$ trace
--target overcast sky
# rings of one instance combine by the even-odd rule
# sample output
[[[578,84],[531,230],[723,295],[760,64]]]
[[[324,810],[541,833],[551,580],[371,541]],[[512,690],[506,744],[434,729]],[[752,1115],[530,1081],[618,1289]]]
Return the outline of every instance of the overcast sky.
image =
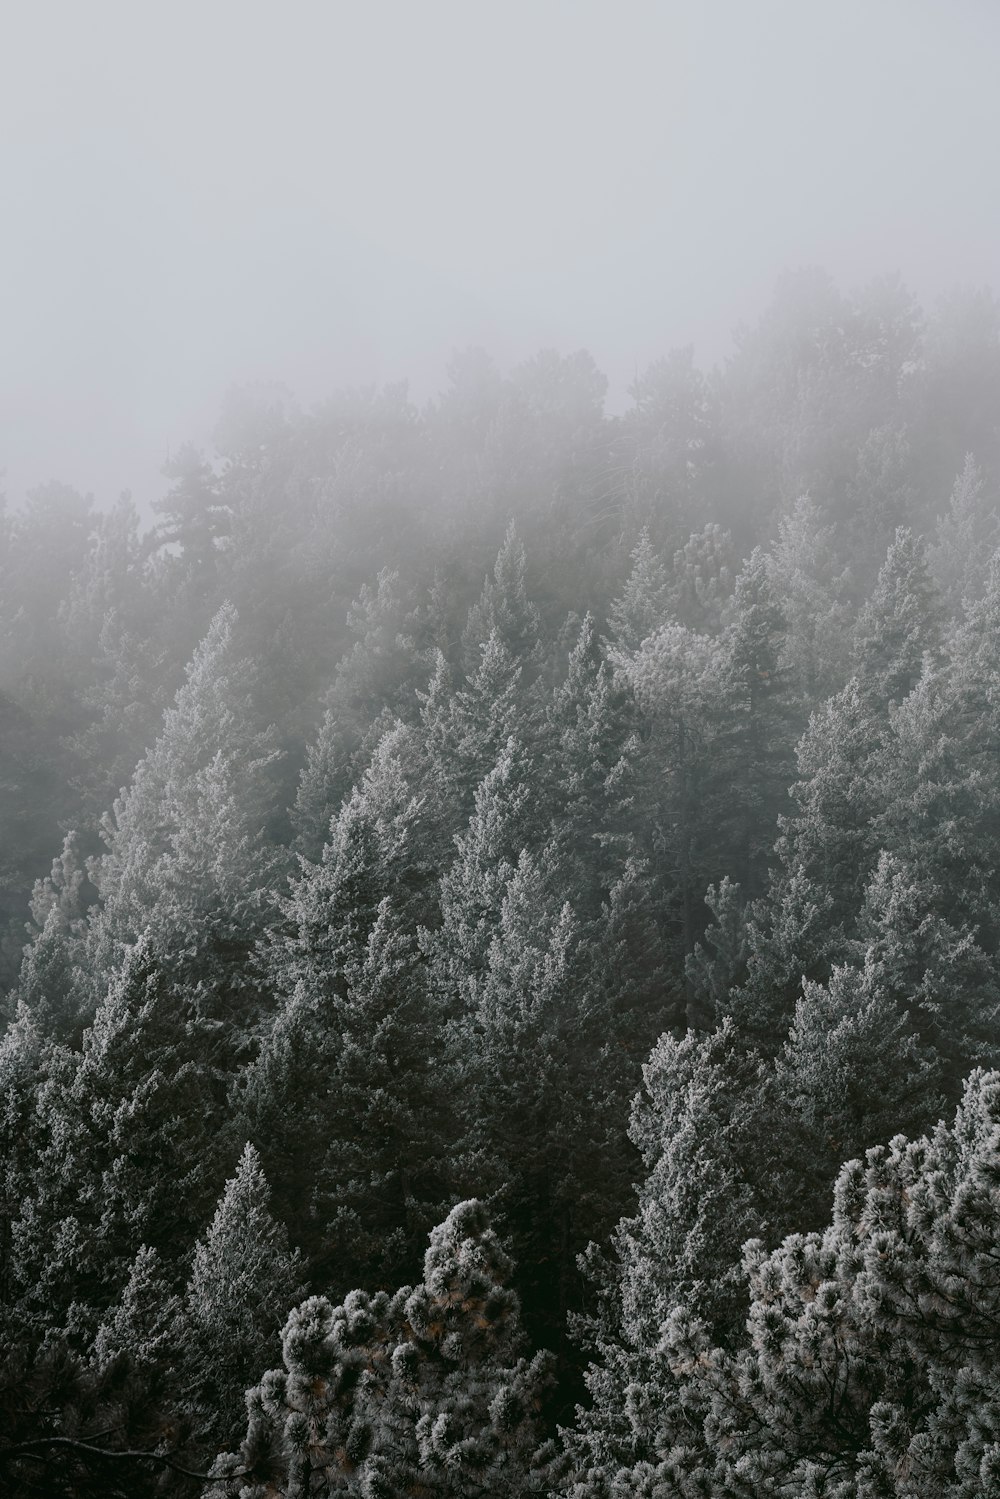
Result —
[[[895,269],[927,300],[956,283],[1000,285],[1000,7],[996,0],[121,0],[6,0],[0,6],[0,458],[10,499],[51,476],[93,491],[103,506],[127,486],[143,504],[166,486],[158,471],[169,448],[190,436],[207,443],[223,394],[234,381],[278,380],[307,405],[343,385],[408,377],[418,400],[434,392],[453,348],[481,342],[506,366],[543,346],[589,349],[610,378],[617,406],[635,369],[674,345],[693,342],[704,365],[725,357],[734,323],[757,316],[782,268],[821,263],[846,285]]]

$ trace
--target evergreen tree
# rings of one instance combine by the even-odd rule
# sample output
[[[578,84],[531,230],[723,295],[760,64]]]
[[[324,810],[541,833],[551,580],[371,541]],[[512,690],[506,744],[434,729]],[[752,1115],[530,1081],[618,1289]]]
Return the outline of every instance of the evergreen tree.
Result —
[[[796,705],[781,661],[786,628],[782,607],[771,585],[765,555],[758,549],[753,552],[736,580],[729,620],[721,640],[717,664],[719,676],[716,726],[711,749],[710,815],[719,843],[720,865],[736,876],[749,899],[762,892],[779,816],[785,809],[794,742],[798,735]]]
[[[7,1193],[18,1203],[10,1218],[13,1299],[19,1320],[36,1327],[65,1327],[85,1347],[124,1285],[137,1250],[144,1244],[157,1249],[172,1269],[189,1250],[196,1228],[218,1193],[222,1092],[217,1081],[219,1033],[165,977],[146,938],[127,951],[123,963],[112,976],[78,1054],[39,1040],[24,1018],[9,1039],[6,1061],[12,1070],[11,1125],[20,1118],[23,1134],[6,1153]]]
[[[619,651],[634,651],[652,634],[669,621],[669,580],[667,570],[654,549],[648,527],[643,526],[631,555],[632,569],[609,613],[612,643]]]
[[[155,1373],[178,1364],[184,1334],[182,1298],[171,1289],[171,1281],[156,1251],[143,1244],[136,1255],[127,1282],[117,1303],[104,1317],[94,1338],[91,1356],[92,1363],[99,1368],[105,1367],[126,1355],[134,1367]]]
[[[104,825],[108,852],[96,868],[103,905],[93,925],[94,960],[99,971],[114,968],[124,947],[146,933],[162,961],[202,996],[208,1012],[245,1022],[250,981],[245,965],[259,925],[272,907],[279,860],[266,835],[274,791],[270,772],[276,757],[274,730],[261,730],[252,706],[250,665],[238,655],[235,611],[224,605],[192,661],[173,707],[166,712],[161,736],[140,763],[131,784]]]
[[[357,1279],[384,1286],[412,1266],[419,1245],[440,1206],[451,1171],[446,1162],[450,1115],[441,1060],[440,1028],[429,999],[413,937],[401,929],[387,897],[376,907],[368,934],[358,934],[359,950],[346,953],[321,989],[301,978],[284,1003],[238,1091],[238,1107],[275,1183],[280,1212],[307,1253],[311,1275],[341,1289]]]
[[[422,1282],[390,1294],[352,1291],[339,1306],[315,1296],[293,1311],[282,1334],[284,1369],[270,1371],[248,1396],[249,1424],[240,1452],[216,1461],[217,1482],[205,1499],[233,1499],[250,1491],[288,1497],[309,1491],[374,1498],[423,1490],[454,1499],[483,1499],[501,1493],[517,1498],[546,1491],[543,1455],[539,1449],[539,1414],[550,1379],[547,1355],[523,1358],[517,1298],[506,1286],[512,1268],[479,1202],[463,1202],[432,1232]]]
[[[776,854],[779,881],[785,882],[798,871],[829,900],[828,926],[849,925],[859,910],[863,892],[876,862],[880,846],[877,822],[885,808],[883,747],[886,733],[882,720],[855,678],[813,714],[796,751],[798,778],[790,787],[791,811],[781,819]]]
[[[465,1130],[459,1153],[480,1166],[483,1179],[495,1183],[521,1267],[520,1278],[529,1323],[549,1346],[563,1344],[566,1311],[579,1296],[574,1258],[590,1238],[603,1236],[615,1221],[628,1175],[617,1121],[623,1114],[632,1082],[629,1053],[619,1042],[625,1018],[614,1008],[614,991],[598,986],[573,913],[554,893],[549,869],[525,851],[509,875],[482,972],[466,972],[463,985],[464,1006],[451,1027],[452,1066]]]
[[[906,527],[898,527],[880,570],[871,596],[858,618],[855,641],[861,687],[872,703],[885,712],[889,704],[901,702],[920,679],[925,653],[940,654],[940,603],[927,565],[923,543]]]
[[[778,537],[768,556],[774,590],[780,599],[788,628],[783,643],[780,665],[796,683],[797,692],[811,704],[841,688],[848,674],[850,605],[849,572],[840,564],[835,551],[833,527],[823,526],[818,505],[806,494],[780,519]]]
[[[707,1492],[724,1496],[801,1494],[870,1499],[965,1499],[992,1493],[1000,1482],[1000,1437],[996,1351],[1000,1334],[995,1180],[1000,1136],[1000,1078],[974,1072],[954,1121],[913,1142],[901,1135],[845,1166],[836,1184],[831,1225],[821,1233],[793,1235],[769,1255],[759,1243],[747,1244],[746,1257],[751,1303],[748,1347],[734,1354],[715,1349],[703,1326],[678,1307],[665,1328],[656,1358],[681,1386],[681,1397],[660,1428],[655,1458],[618,1475],[609,1492],[650,1496]]]
[[[717,634],[721,627],[724,610],[732,592],[735,573],[731,534],[714,522],[709,522],[700,531],[692,533],[687,542],[674,553],[670,594],[670,616],[684,626],[699,632]]]
[[[638,750],[637,717],[630,687],[614,675],[601,650],[592,616],[586,615],[569,660],[565,679],[553,697],[544,734],[553,807],[552,834],[567,886],[578,893],[578,904],[585,911],[609,891],[625,858],[635,851],[632,838],[634,766]]]
[[[1000,544],[1000,522],[995,501],[989,493],[983,474],[972,454],[967,452],[963,467],[953,486],[947,511],[938,518],[933,542],[928,551],[928,564],[950,617],[957,617],[964,603],[980,599],[985,589],[990,560]]]
[[[528,845],[532,815],[530,807],[530,781],[520,746],[512,738],[475,793],[475,809],[465,832],[455,838],[456,857],[440,879],[441,926],[423,933],[420,939],[430,965],[431,979],[447,1014],[460,1010],[468,982],[480,976],[486,967],[490,943],[497,928],[502,900],[522,850]]]
[[[288,1247],[286,1230],[269,1213],[269,1189],[256,1151],[247,1143],[232,1179],[228,1182],[210,1226],[195,1248],[193,1266],[185,1297],[185,1360],[201,1436],[226,1444],[236,1439],[243,1421],[243,1393],[259,1365],[277,1348],[278,1333],[288,1308],[303,1292],[300,1257]]]
[[[711,833],[703,810],[711,777],[709,748],[718,714],[719,675],[715,668],[715,645],[709,638],[674,624],[649,637],[635,654],[615,656],[615,665],[630,685],[641,714],[635,772],[634,823],[668,929],[681,958],[692,951],[700,928],[700,905],[706,885],[717,875]]]
[[[480,651],[494,634],[516,664],[520,665],[529,678],[537,671],[539,651],[539,613],[527,594],[525,549],[511,520],[490,576],[485,578],[479,599],[470,610],[462,641],[467,672],[473,672],[478,668]]]
[[[747,1306],[740,1265],[740,1244],[766,1224],[774,1182],[767,1180],[765,1162],[774,1160],[773,1128],[777,1101],[760,1060],[742,1043],[730,1021],[709,1035],[661,1036],[644,1071],[644,1090],[635,1098],[629,1131],[646,1167],[635,1215],[622,1219],[614,1233],[610,1259],[591,1245],[586,1263],[600,1290],[599,1314],[578,1329],[596,1356],[585,1377],[592,1404],[578,1411],[578,1431],[569,1435],[566,1486],[575,1499],[600,1499],[614,1470],[648,1460],[654,1453],[666,1411],[677,1404],[670,1371],[655,1358],[662,1323],[677,1305],[694,1308],[728,1343],[736,1337]]]
[[[154,536],[159,546],[178,548],[178,555],[171,557],[171,570],[179,573],[181,590],[186,603],[201,612],[206,601],[215,597],[220,564],[220,551],[230,528],[231,516],[212,467],[191,444],[185,444],[169,460],[162,472],[175,482],[165,496],[153,505],[162,519]]]
[[[31,1014],[35,1024],[48,1039],[70,1046],[80,1045],[83,1028],[90,1015],[91,1001],[85,943],[88,897],[93,895],[80,855],[77,836],[73,833],[66,835],[61,853],[53,862],[50,876],[35,883],[31,903],[32,925],[28,928],[31,938],[23,956],[18,982],[11,996],[12,1008],[21,1002]]]

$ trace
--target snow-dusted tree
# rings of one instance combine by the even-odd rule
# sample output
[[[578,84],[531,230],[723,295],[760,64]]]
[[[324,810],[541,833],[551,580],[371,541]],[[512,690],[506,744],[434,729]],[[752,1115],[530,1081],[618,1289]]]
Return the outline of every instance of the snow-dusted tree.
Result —
[[[219,611],[191,663],[173,707],[166,712],[162,732],[104,825],[108,850],[96,869],[103,904],[92,925],[93,958],[98,971],[111,971],[125,947],[146,933],[162,963],[200,995],[207,1011],[246,1023],[248,978],[245,959],[271,909],[280,860],[266,833],[275,791],[270,771],[277,756],[275,732],[260,727],[253,707],[251,666],[239,656],[235,612],[228,604]]]
[[[880,843],[875,823],[885,806],[881,757],[885,731],[879,715],[855,679],[814,713],[796,752],[798,779],[790,786],[791,810],[781,821],[781,835],[775,850],[781,879],[787,880],[797,869],[830,899],[829,925],[834,926],[852,919],[860,906],[861,896],[877,859]]]
[[[330,823],[361,771],[380,734],[402,714],[424,669],[413,635],[412,607],[401,589],[398,571],[382,568],[373,586],[365,584],[347,612],[347,624],[354,640],[338,664],[333,683],[326,694],[324,715],[302,771],[292,816],[297,836],[298,850],[310,859],[318,859],[329,833]]]
[[[615,992],[580,941],[579,925],[569,907],[561,902],[546,864],[524,851],[507,881],[481,974],[469,973],[463,985],[463,1008],[450,1029],[452,1065],[465,1128],[460,1153],[472,1163],[481,1159],[483,1176],[496,1186],[518,1257],[526,1313],[550,1343],[563,1338],[566,1309],[579,1298],[574,1258],[590,1238],[606,1234],[620,1212],[627,1181],[627,1149],[618,1126],[633,1084],[633,1059],[624,1040],[628,1020],[615,1005]]]
[[[106,1366],[124,1355],[134,1367],[154,1373],[170,1373],[179,1361],[185,1335],[182,1298],[173,1290],[171,1278],[156,1251],[144,1244],[137,1253],[126,1284],[117,1303],[104,1315],[93,1341],[91,1359],[98,1367]]]
[[[609,612],[610,637],[615,649],[630,652],[635,650],[653,633],[667,623],[670,617],[670,582],[666,567],[653,546],[648,527],[643,526],[631,555],[631,571]]]
[[[790,512],[780,519],[778,536],[769,553],[768,562],[775,590],[781,602],[787,624],[780,661],[807,702],[814,703],[840,688],[848,674],[851,620],[849,574],[835,553],[833,528],[822,524],[820,509],[808,495],[799,496]]]
[[[587,912],[606,897],[626,858],[635,852],[633,799],[635,764],[638,753],[638,716],[630,685],[613,672],[600,647],[593,618],[587,614],[569,658],[566,675],[550,702],[544,738],[547,787],[543,784],[536,789],[543,796],[547,788],[552,805],[551,835],[567,889],[573,889],[579,910]]]
[[[490,576],[485,577],[480,597],[470,611],[463,636],[467,670],[471,673],[478,669],[480,651],[494,633],[513,660],[523,668],[529,678],[538,667],[539,645],[539,613],[527,592],[525,549],[511,520]]]
[[[925,654],[940,654],[940,601],[929,571],[923,542],[906,527],[898,527],[890,544],[871,595],[858,618],[854,640],[860,686],[870,702],[884,714],[890,703],[900,703],[920,679]]]
[[[980,599],[985,589],[990,560],[1000,544],[1000,518],[996,502],[973,455],[969,452],[953,487],[947,511],[938,517],[934,538],[928,552],[928,563],[949,615],[958,617],[963,605]]]
[[[655,1355],[680,1389],[681,1397],[661,1426],[653,1459],[618,1474],[607,1489],[616,1499],[708,1493],[723,1496],[802,1494],[837,1499],[969,1499],[994,1493],[1000,1485],[1000,1373],[1000,1273],[996,1248],[1000,1237],[996,1182],[1000,1158],[1000,1075],[978,1072],[969,1079],[955,1120],[912,1142],[901,1135],[843,1168],[836,1185],[832,1220],[825,1232],[793,1235],[770,1254],[758,1243],[747,1244],[746,1261],[751,1300],[748,1347],[734,1354],[715,1348],[705,1328],[682,1307],[673,1312]]]
[[[370,930],[353,934],[357,948],[343,954],[321,985],[301,978],[285,998],[257,1057],[238,1087],[237,1109],[258,1145],[272,1180],[281,1214],[306,1252],[312,1275],[342,1293],[357,1281],[385,1286],[412,1268],[421,1243],[446,1194],[450,1110],[441,1055],[440,1029],[428,994],[414,937],[401,928],[388,897],[372,913]],[[346,923],[358,921],[359,912],[340,913]]]
[[[717,840],[722,868],[738,879],[748,899],[757,896],[765,887],[768,860],[775,840],[779,815],[785,810],[795,742],[799,733],[799,710],[782,659],[786,625],[781,602],[770,580],[765,554],[758,548],[752,553],[739,574],[716,662],[718,686],[706,809]]]
[[[836,966],[826,986],[805,981],[786,1043],[776,1063],[776,1081],[783,1103],[803,1127],[793,1162],[793,1211],[800,1225],[815,1225],[825,1209],[831,1176],[844,1157],[860,1153],[899,1128],[921,1128],[941,1110],[943,1077],[940,1061],[921,1041],[909,1014],[882,983],[874,963],[861,968]]]
[[[289,1248],[285,1227],[272,1218],[269,1208],[269,1187],[255,1149],[247,1144],[220,1200],[210,1226],[195,1248],[193,1265],[184,1300],[184,1364],[202,1438],[228,1444],[237,1438],[244,1419],[243,1394],[261,1365],[278,1348],[278,1334],[289,1308],[303,1293],[300,1256]]]
[[[31,940],[24,951],[18,981],[11,997],[12,1009],[20,1002],[28,1009],[37,1028],[51,1040],[78,1047],[92,1006],[85,941],[88,897],[93,895],[80,854],[77,835],[67,834],[60,855],[53,861],[50,876],[36,882],[31,899]]]
[[[592,1404],[578,1412],[579,1428],[569,1440],[571,1493],[579,1499],[597,1499],[613,1469],[647,1459],[654,1451],[666,1409],[677,1402],[669,1370],[659,1366],[656,1354],[661,1324],[678,1304],[692,1308],[728,1342],[738,1338],[747,1303],[739,1259],[742,1240],[761,1232],[768,1218],[768,1163],[776,1168],[776,1101],[765,1068],[728,1021],[710,1035],[662,1036],[644,1069],[644,1088],[634,1101],[629,1131],[646,1167],[635,1215],[621,1220],[613,1236],[610,1257],[591,1246],[585,1261],[600,1290],[599,1313],[578,1326],[595,1356],[586,1377]]]
[[[431,966],[431,980],[447,1012],[454,1013],[469,979],[483,973],[490,943],[497,928],[503,895],[521,852],[527,844],[533,810],[530,805],[530,778],[522,749],[513,738],[504,747],[497,762],[475,792],[475,809],[465,831],[455,839],[456,857],[440,879],[441,925],[422,934],[421,941]]]
[[[695,630],[714,634],[718,632],[726,603],[732,591],[735,572],[732,539],[729,532],[714,522],[708,522],[701,531],[692,533],[685,545],[674,553],[670,592],[670,614],[680,623]]]
[[[283,920],[268,937],[263,954],[274,988],[289,997],[300,982],[316,999],[337,983],[345,959],[361,955],[381,900],[390,895],[400,916],[414,928],[418,921],[428,919],[433,902],[432,884],[436,871],[428,865],[422,839],[422,798],[415,787],[411,761],[419,754],[413,731],[397,723],[381,738],[364,773],[331,822],[319,860],[314,863],[302,858],[298,875],[291,880],[288,896],[279,901]]]
[[[228,1499],[269,1493],[280,1499],[308,1493],[386,1499],[399,1494],[433,1493],[444,1499],[490,1499],[499,1493],[514,1499],[546,1491],[544,1454],[540,1449],[540,1414],[550,1381],[548,1355],[523,1358],[517,1299],[507,1286],[512,1266],[478,1201],[460,1203],[431,1235],[422,1282],[391,1294],[354,1291],[337,1307],[323,1297],[312,1297],[291,1313],[282,1336],[284,1368],[270,1371],[248,1396],[249,1423],[241,1450],[216,1460],[217,1481],[205,1499]]]
[[[156,1246],[172,1269],[187,1252],[218,1191],[222,1175],[219,1136],[223,1095],[217,1079],[218,1028],[198,1017],[192,999],[176,989],[161,970],[148,938],[127,950],[120,968],[112,975],[79,1053],[34,1041],[31,1028],[21,1023],[4,1044],[11,1069],[11,1107],[22,1122],[23,1136],[6,1155],[8,1190],[19,1199],[9,1221],[13,1255],[12,1277],[22,1318],[40,1326],[69,1326],[85,1344],[125,1281],[140,1245]],[[27,1063],[31,1094],[21,1098]]]
[[[636,653],[615,655],[613,662],[629,683],[643,718],[636,766],[635,823],[663,912],[668,918],[679,957],[690,953],[700,929],[700,904],[707,884],[722,874],[713,860],[717,854],[704,809],[712,770],[709,748],[718,718],[719,675],[715,668],[717,647],[713,641],[680,625],[667,625],[646,640]]]

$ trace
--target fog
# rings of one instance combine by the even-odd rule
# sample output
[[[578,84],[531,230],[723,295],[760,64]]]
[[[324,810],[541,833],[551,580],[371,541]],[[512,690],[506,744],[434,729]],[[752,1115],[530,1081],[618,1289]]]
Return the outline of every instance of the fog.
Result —
[[[942,5],[905,0],[835,4],[574,0],[494,4],[212,0],[166,4],[38,2],[7,7],[4,20],[2,310],[0,456],[10,500],[52,476],[93,492],[103,506],[127,486],[143,507],[165,487],[158,471],[170,449],[189,437],[208,445],[221,398],[234,381],[282,381],[305,405],[345,385],[407,377],[417,400],[433,394],[454,348],[482,343],[505,365],[545,346],[589,349],[610,380],[609,407],[620,410],[635,370],[674,345],[692,343],[703,366],[724,358],[734,325],[757,314],[782,268],[821,264],[844,286],[896,270],[926,304],[954,283],[996,284],[1000,228],[997,167],[1000,12],[987,0]]]

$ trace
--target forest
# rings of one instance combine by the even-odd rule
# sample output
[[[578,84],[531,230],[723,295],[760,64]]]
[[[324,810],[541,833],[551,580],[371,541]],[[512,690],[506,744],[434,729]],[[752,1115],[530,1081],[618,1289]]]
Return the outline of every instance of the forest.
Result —
[[[270,385],[233,389],[208,449],[174,451],[152,516],[50,482],[0,514],[0,1492],[29,1499],[432,1499],[889,1499],[974,1499],[1000,1491],[1000,304],[988,290],[960,290],[927,309],[893,276],[850,291],[807,269],[786,274],[722,366],[704,372],[684,347],[637,374],[624,412],[606,412],[606,380],[587,353],[542,352],[505,373],[479,348],[455,354],[440,394],[418,407],[403,384],[345,390],[307,411]]]

